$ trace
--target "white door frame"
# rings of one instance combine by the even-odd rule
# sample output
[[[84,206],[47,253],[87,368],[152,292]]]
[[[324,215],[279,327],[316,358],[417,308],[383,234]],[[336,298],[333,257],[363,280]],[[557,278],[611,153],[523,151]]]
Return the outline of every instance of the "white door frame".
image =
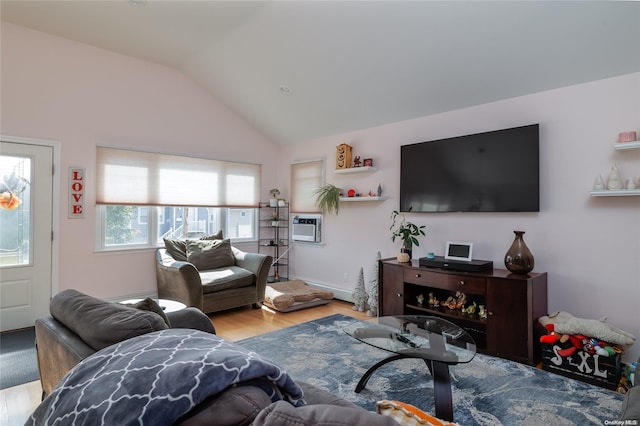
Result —
[[[60,194],[60,144],[58,141],[39,139],[11,136],[0,135],[1,141],[33,145],[52,147],[53,151],[53,172],[52,181],[53,185],[52,190],[52,225],[53,238],[51,242],[51,248],[52,252],[51,256],[51,296],[55,295],[59,290],[59,244]]]

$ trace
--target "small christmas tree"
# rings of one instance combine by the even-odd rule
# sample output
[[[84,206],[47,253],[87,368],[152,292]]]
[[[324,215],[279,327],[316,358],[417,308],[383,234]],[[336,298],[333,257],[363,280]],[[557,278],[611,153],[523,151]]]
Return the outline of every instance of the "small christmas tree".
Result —
[[[379,261],[381,258],[381,254],[378,250],[376,260],[374,266],[373,273],[372,277],[369,282],[370,282],[368,302],[369,309],[367,312],[367,316],[378,316],[378,285],[379,265]]]
[[[354,307],[351,309],[363,312],[366,310],[367,300],[368,296],[365,289],[363,269],[361,266],[359,274],[358,282],[354,291],[353,296]]]

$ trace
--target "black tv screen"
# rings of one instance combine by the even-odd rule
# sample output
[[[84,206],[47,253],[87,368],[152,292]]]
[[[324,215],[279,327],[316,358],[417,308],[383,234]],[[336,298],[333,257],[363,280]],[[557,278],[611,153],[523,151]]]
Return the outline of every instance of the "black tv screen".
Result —
[[[539,124],[525,126],[401,146],[400,211],[407,212],[539,212]]]

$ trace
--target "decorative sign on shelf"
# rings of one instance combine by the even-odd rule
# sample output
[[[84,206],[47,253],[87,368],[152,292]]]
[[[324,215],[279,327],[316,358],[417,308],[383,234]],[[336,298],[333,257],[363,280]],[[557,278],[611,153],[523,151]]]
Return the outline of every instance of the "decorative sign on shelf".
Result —
[[[68,218],[82,218],[84,213],[83,206],[84,206],[85,172],[85,168],[69,167],[69,201]]]
[[[351,167],[352,159],[352,147],[345,143],[337,146],[336,161],[336,169],[347,169]]]

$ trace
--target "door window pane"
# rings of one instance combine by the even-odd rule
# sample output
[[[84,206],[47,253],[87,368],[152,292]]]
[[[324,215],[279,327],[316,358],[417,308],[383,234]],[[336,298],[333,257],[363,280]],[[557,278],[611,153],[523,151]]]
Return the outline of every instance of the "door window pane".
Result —
[[[24,157],[0,155],[0,267],[9,266],[25,265],[30,263],[31,213],[30,187],[32,162],[30,158]]]

